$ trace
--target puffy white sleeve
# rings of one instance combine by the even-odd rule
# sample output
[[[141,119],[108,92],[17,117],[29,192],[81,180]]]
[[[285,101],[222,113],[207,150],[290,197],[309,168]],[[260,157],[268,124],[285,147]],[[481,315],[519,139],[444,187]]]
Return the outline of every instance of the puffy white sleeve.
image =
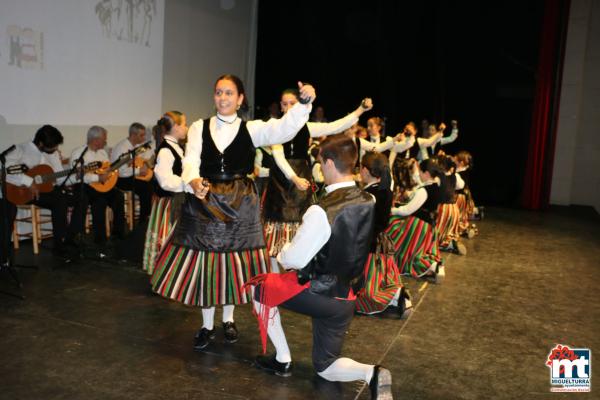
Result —
[[[181,177],[184,183],[189,183],[195,179],[200,178],[200,158],[202,147],[202,142],[203,120],[197,120],[190,128],[188,132],[188,139],[186,145],[185,154],[182,160],[182,173]]]
[[[311,137],[317,137],[330,135],[342,132],[358,122],[359,119],[354,111],[346,116],[338,120],[326,123],[311,122],[307,122],[307,126]]]
[[[275,162],[279,168],[283,173],[288,180],[290,180],[297,175],[293,169],[290,165],[285,157],[283,146],[279,144],[280,145],[273,145],[271,148],[273,157]]]
[[[185,188],[185,183],[181,177],[174,174],[172,169],[175,159],[171,151],[163,147],[158,153],[154,170],[156,178],[161,188],[167,191],[174,192],[182,192]]]
[[[246,126],[255,147],[265,146],[284,143],[290,141],[307,122],[312,108],[311,104],[304,105],[300,103],[296,103],[292,108],[288,110],[282,118],[278,119],[273,118],[267,121],[258,120],[248,121]]]
[[[390,210],[392,215],[402,216],[406,216],[410,215],[414,213],[424,204],[427,199],[427,192],[423,187],[417,189],[415,193],[411,199],[408,203],[399,207],[394,207]]]
[[[302,222],[291,242],[284,245],[277,257],[278,262],[286,269],[303,269],[328,240],[331,234],[331,229],[325,212],[319,205],[312,205],[307,210],[303,217]]]

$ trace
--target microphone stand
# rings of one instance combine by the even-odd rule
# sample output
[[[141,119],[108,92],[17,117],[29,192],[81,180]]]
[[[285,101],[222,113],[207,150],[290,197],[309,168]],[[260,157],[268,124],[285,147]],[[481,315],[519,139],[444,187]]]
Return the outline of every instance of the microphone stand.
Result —
[[[14,253],[11,249],[11,241],[10,237],[11,231],[9,220],[13,220],[7,215],[9,214],[6,186],[7,169],[6,164],[6,156],[17,147],[13,145],[1,153],[0,154],[0,178],[2,198],[2,243],[1,242],[2,252],[6,257],[6,261],[0,262],[0,271],[7,270],[8,272],[19,288],[23,287],[22,283],[19,279],[14,267],[23,268],[37,269],[37,266],[21,265],[15,264],[14,259]],[[22,295],[4,291],[0,291],[1,294],[3,294],[24,300],[26,298]]]
[[[73,174],[76,173],[77,177],[77,182],[79,182],[78,193],[78,202],[80,206],[79,211],[82,225],[84,230],[80,233],[82,237],[85,230],[85,220],[87,213],[87,205],[82,201],[85,197],[84,192],[84,177],[85,173],[84,166],[84,157],[89,149],[87,145],[73,165],[68,174],[62,183],[59,188],[62,191]],[[85,245],[83,240],[77,244],[80,258],[85,252]]]
[[[137,154],[143,150],[147,151],[149,148],[151,142],[149,141],[128,151],[127,153],[131,161],[132,175],[132,211],[131,209],[132,215],[132,232],[135,227],[135,194],[136,196],[135,189],[136,185],[135,162],[135,158]]]

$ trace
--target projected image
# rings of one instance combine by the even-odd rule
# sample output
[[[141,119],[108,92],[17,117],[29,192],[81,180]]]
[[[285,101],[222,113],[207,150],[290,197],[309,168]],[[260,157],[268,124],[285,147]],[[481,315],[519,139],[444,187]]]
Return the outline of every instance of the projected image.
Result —
[[[16,25],[12,25],[7,27],[7,34],[9,46],[8,57],[8,65],[25,69],[43,69],[43,34],[32,29],[28,28],[22,28]]]
[[[150,47],[150,38],[153,19],[157,14],[157,7],[156,0],[100,0],[95,7],[95,11],[102,28],[103,35],[108,38],[114,38],[118,40],[142,45]]]

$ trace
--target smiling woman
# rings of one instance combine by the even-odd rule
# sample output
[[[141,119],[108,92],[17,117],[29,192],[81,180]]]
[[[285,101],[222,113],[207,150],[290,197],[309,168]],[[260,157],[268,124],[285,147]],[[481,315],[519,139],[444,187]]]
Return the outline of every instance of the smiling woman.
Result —
[[[259,213],[259,200],[254,184],[247,176],[253,172],[256,147],[281,143],[291,140],[307,121],[316,95],[313,87],[298,82],[300,97],[310,100],[307,104],[296,104],[281,119],[244,121],[238,115],[238,111],[247,108],[243,82],[235,75],[224,75],[216,79],[213,96],[217,114],[210,118],[196,121],[190,128],[181,176],[186,186],[186,195],[179,220],[171,236],[158,255],[152,280],[153,290],[162,296],[190,305],[203,307],[203,326],[195,335],[194,350],[202,350],[215,338],[214,315],[216,305],[223,305],[223,329],[226,343],[235,343],[239,337],[233,318],[234,305],[247,303],[250,299],[242,285],[251,278],[271,270],[265,252],[265,244]]]

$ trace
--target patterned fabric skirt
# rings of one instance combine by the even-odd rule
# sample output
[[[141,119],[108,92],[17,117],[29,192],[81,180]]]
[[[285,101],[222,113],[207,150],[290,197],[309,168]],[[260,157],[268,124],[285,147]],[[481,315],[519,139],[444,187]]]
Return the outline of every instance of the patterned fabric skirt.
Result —
[[[146,235],[143,258],[143,268],[150,276],[153,273],[157,255],[160,251],[172,229],[172,197],[162,197],[154,196],[152,206],[152,208],[146,233]]]
[[[469,218],[467,198],[464,193],[457,194],[457,199],[456,204],[459,210],[459,216],[458,233],[461,235],[467,231],[469,227]]]
[[[440,263],[441,259],[438,246],[438,234],[435,227],[414,216],[409,216],[405,218],[394,216],[390,218],[390,224],[386,231],[393,243],[395,251],[394,259],[402,275],[409,275],[416,278],[423,276],[431,269],[434,263]]]
[[[264,222],[265,238],[269,257],[276,257],[284,245],[292,240],[295,235],[300,223],[296,222],[277,222],[268,221]]]
[[[438,210],[436,222],[436,227],[439,233],[439,245],[442,247],[447,247],[451,244],[452,240],[457,240],[459,237],[459,232],[460,212],[458,207],[455,202],[450,204],[446,203],[438,205]]]
[[[395,261],[393,256],[379,253],[369,253],[363,274],[364,284],[358,293],[355,304],[357,312],[365,314],[373,314],[383,312],[389,305],[398,292],[403,286],[399,269]]]
[[[224,253],[219,253],[197,250],[178,245],[168,241],[158,256],[155,270],[151,280],[153,291],[162,296],[192,306],[209,307],[217,305],[238,304],[245,304],[251,301],[251,294],[242,287],[248,280],[257,275],[270,272],[270,268],[264,248]]]
[[[151,282],[154,291],[164,297],[194,306],[207,307],[218,305],[243,304],[251,302],[251,294],[243,288],[244,284],[256,275],[271,272],[266,251],[263,228],[260,222],[259,203],[256,189],[252,181],[244,178],[231,181],[212,182],[206,199],[198,200],[194,195],[186,194],[181,210],[181,216],[166,243],[158,254]]]

